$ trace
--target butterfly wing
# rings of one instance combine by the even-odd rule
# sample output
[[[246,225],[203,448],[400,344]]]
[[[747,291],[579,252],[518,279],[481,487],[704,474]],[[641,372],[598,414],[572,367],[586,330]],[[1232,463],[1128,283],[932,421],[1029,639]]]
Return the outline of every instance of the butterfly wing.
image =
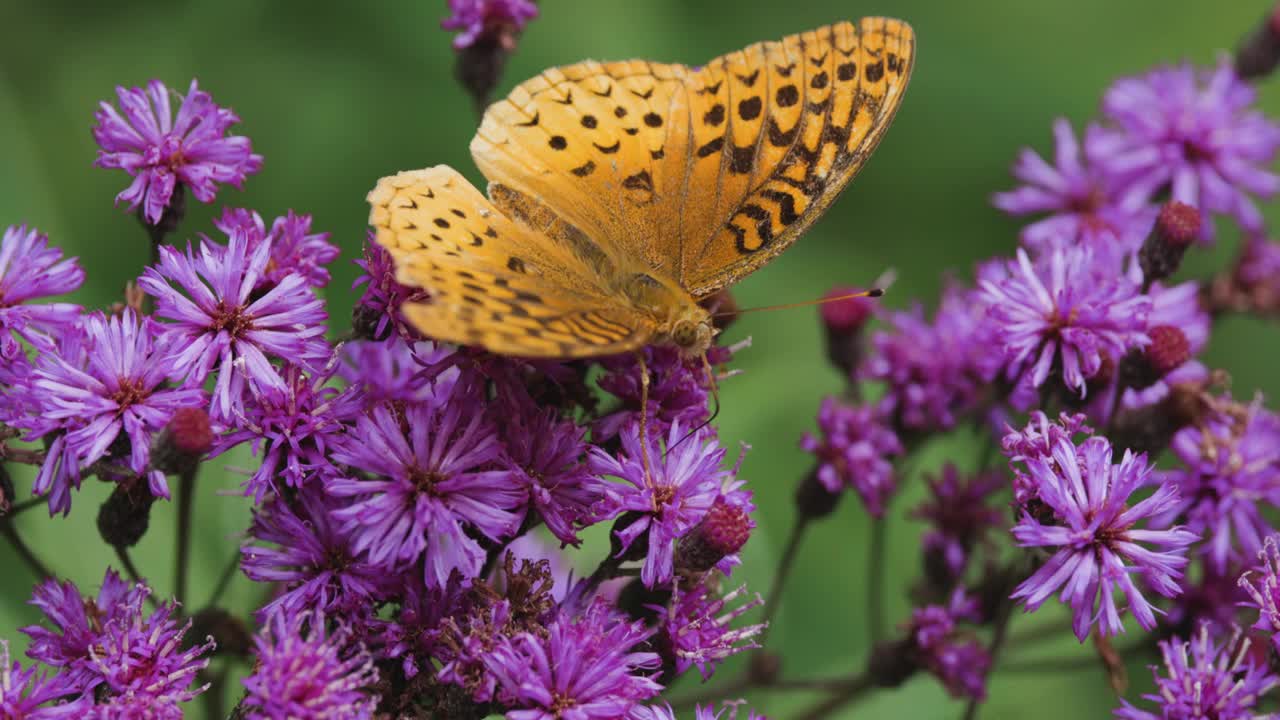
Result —
[[[883,18],[867,18],[748,47],[713,60],[699,70],[642,61],[581,64],[549,70],[517,87],[508,98],[491,106],[472,145],[473,156],[487,178],[544,201],[549,209],[595,242],[617,267],[641,264],[676,281],[694,297],[704,297],[754,271],[790,245],[815,220],[861,168],[887,128],[901,101],[914,59],[914,34],[904,22]]]
[[[445,165],[383,178],[368,196],[377,241],[394,255],[400,283],[427,289],[431,301],[405,307],[406,317],[425,335],[443,341],[484,347],[492,352],[525,357],[573,358],[624,352],[644,345],[654,332],[654,324],[611,291],[589,259],[576,254],[571,246],[557,242],[503,215],[459,173]]]

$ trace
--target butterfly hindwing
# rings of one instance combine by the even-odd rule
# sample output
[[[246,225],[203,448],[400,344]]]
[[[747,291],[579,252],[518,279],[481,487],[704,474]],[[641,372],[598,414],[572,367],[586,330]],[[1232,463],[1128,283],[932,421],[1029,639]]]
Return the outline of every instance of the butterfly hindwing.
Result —
[[[589,259],[506,216],[451,167],[439,166],[383,178],[369,196],[375,239],[395,256],[400,282],[428,290],[429,302],[405,307],[406,316],[423,333],[437,340],[485,347],[494,352],[527,357],[578,357],[622,352],[643,345],[653,333],[652,323],[616,296]]]

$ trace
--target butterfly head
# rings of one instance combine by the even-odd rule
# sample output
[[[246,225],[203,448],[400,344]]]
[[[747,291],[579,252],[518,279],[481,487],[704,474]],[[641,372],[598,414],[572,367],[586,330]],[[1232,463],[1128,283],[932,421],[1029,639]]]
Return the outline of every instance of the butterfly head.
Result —
[[[683,309],[680,315],[673,319],[665,334],[669,342],[679,348],[683,356],[689,358],[704,356],[709,348],[716,333],[709,314],[706,310],[696,305]]]

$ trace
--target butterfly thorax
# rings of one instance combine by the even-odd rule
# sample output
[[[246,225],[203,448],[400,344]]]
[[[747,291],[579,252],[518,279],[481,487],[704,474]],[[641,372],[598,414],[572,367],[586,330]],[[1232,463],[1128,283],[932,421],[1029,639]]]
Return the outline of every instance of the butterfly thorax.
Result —
[[[673,345],[680,349],[684,357],[700,357],[706,353],[716,332],[712,323],[710,314],[676,283],[651,273],[636,273],[628,277],[621,289],[633,305],[651,315],[654,321],[656,332],[651,340],[652,344]]]

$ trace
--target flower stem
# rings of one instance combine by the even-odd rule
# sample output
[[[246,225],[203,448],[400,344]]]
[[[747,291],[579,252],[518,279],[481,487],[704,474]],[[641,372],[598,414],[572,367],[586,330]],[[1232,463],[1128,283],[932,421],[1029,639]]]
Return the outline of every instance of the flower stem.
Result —
[[[123,545],[116,545],[114,546],[119,562],[134,583],[144,585],[151,586],[145,582],[133,561],[127,546]],[[147,595],[148,603],[154,608],[158,606],[158,600],[154,592]]]
[[[206,607],[216,607],[223,595],[240,564],[241,554],[238,548],[232,555],[229,561],[225,566],[216,583]]]
[[[867,587],[868,633],[873,645],[878,644],[883,639],[885,614],[883,600],[884,594],[883,590],[887,544],[887,524],[885,516],[873,518],[871,529],[869,564]]]
[[[797,720],[823,720],[829,717],[835,710],[857,701],[866,695],[875,686],[869,673],[862,673],[844,682],[831,696],[807,709],[796,716]]]
[[[192,531],[193,498],[198,465],[194,465],[191,469],[181,473],[179,477],[179,486],[177,492],[177,525],[176,529],[177,543],[174,598],[181,605],[185,605],[188,578],[190,546]]]
[[[9,517],[0,518],[0,531],[12,546],[15,551],[30,569],[34,575],[41,580],[53,577],[53,573],[46,567],[22,539],[12,521]]]
[[[18,503],[13,504],[8,511],[3,516],[7,518],[12,518],[32,508],[39,506],[47,501],[47,496],[41,496],[33,497]]]
[[[1009,629],[1013,613],[1014,603],[1006,596],[997,609],[994,621],[994,632],[990,648],[991,668],[990,672],[994,672],[1000,652],[1004,645],[1009,633]],[[974,720],[977,716],[981,700],[975,698],[969,701],[963,716],[964,720]]]
[[[793,566],[800,545],[808,525],[808,518],[799,515],[795,524],[792,529],[774,575],[763,613],[763,621],[765,626],[760,635],[759,642],[761,648],[765,647],[779,606],[782,593]]]

